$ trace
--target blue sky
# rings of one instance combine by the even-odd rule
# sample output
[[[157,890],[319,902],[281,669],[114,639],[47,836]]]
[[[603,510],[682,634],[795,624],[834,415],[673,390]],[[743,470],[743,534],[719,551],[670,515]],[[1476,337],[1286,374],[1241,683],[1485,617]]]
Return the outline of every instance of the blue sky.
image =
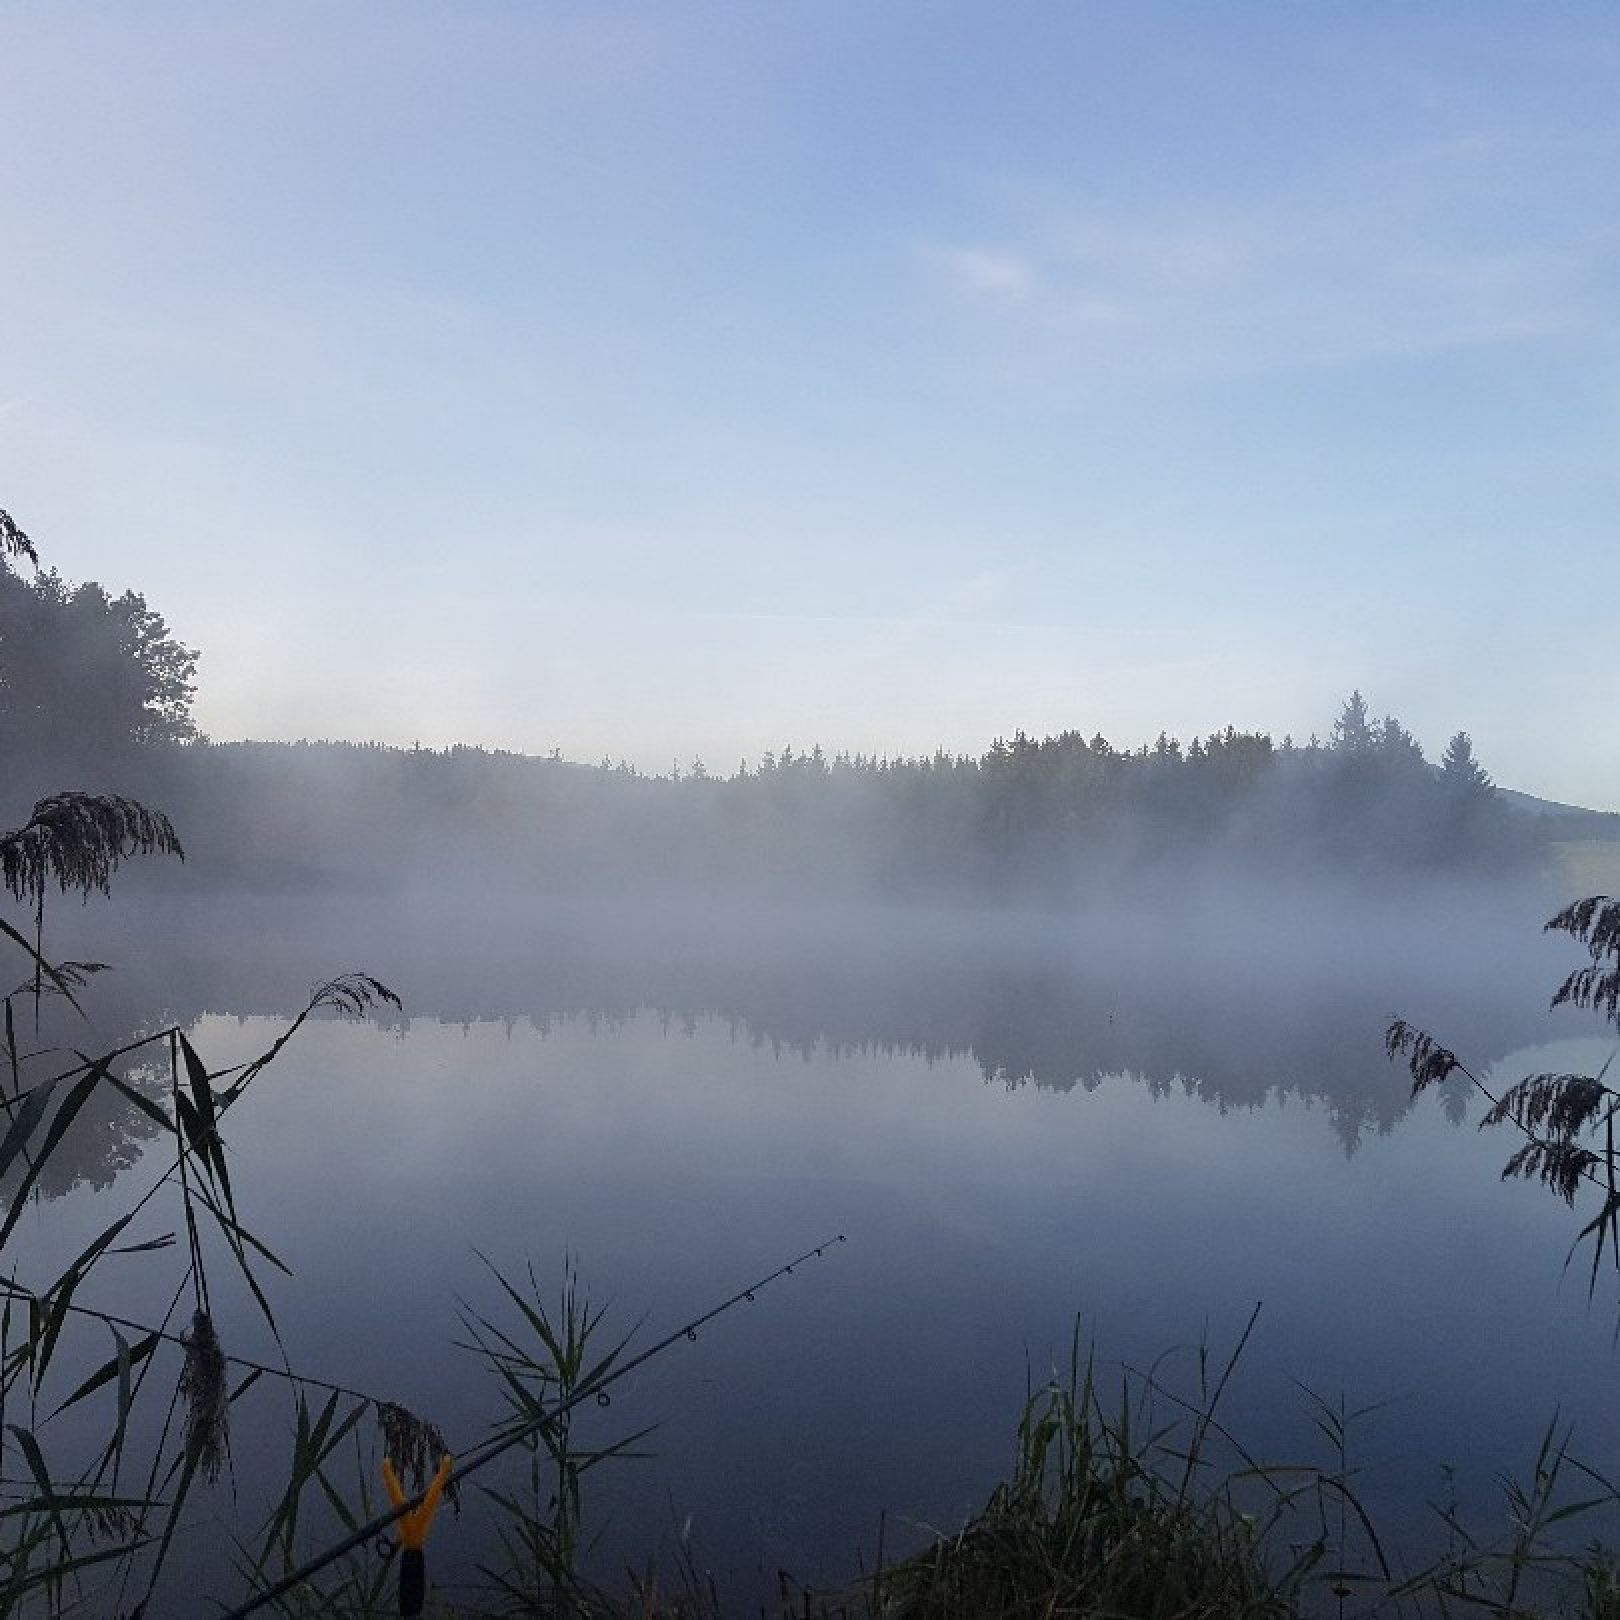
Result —
[[[999,732],[1080,727],[1125,743],[1232,723],[1306,736],[1358,685],[1438,753],[1459,726],[1510,786],[1620,808],[1613,646],[1620,577],[1620,18],[1610,7],[1493,5],[364,4],[338,6],[8,5],[0,13],[0,498],[68,575],[137,587],[204,656],[198,718],[216,736],[350,735],[729,766],[779,744],[979,751]]]

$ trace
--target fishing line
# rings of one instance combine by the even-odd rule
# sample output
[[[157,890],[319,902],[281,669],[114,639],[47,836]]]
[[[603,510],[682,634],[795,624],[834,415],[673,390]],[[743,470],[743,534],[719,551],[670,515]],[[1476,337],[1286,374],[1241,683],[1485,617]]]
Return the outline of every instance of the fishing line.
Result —
[[[844,1234],[806,1251],[673,1331],[619,1366],[607,1376],[579,1390],[549,1410],[500,1435],[478,1448],[447,1477],[446,1489],[453,1487],[528,1437],[587,1400],[601,1398],[609,1386],[682,1340],[695,1340],[699,1329],[744,1301],[752,1301],[757,1292],[783,1276],[792,1274],[795,1267],[846,1241]],[[242,1620],[294,1589],[338,1559],[375,1539],[421,1503],[421,1497],[415,1497],[373,1519],[225,1615],[221,1620]]]

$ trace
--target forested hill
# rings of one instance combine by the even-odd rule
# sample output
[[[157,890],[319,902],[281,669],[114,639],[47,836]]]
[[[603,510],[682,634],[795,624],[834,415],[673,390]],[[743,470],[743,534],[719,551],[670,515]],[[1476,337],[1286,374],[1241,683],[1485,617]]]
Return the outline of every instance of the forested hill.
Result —
[[[188,849],[187,887],[376,888],[405,880],[644,895],[650,892],[1066,902],[1213,869],[1250,879],[1527,869],[1550,841],[1571,836],[1567,818],[1527,815],[1496,790],[1461,731],[1435,764],[1395,718],[1375,719],[1359,692],[1346,699],[1325,740],[1299,744],[1232,727],[1184,745],[1169,737],[1130,747],[1076,729],[1038,739],[1017,733],[976,756],[877,758],[786,747],[724,777],[695,766],[666,776],[460,747],[439,751],[350,743],[206,742],[190,719],[196,659],[139,595],[68,583],[16,549],[0,565],[0,825],[25,820],[34,795],[65,788],[128,793],[168,812]]]
[[[982,756],[883,760],[785,749],[723,779],[698,770],[654,778],[621,766],[592,766],[471,749],[405,750],[350,743],[184,743],[125,750],[73,785],[125,792],[168,809],[188,846],[187,886],[372,891],[403,882],[580,893],[993,901],[1081,901],[1214,871],[1248,881],[1326,876],[1404,880],[1419,871],[1492,872],[1533,865],[1559,825],[1510,809],[1460,743],[1436,769],[1397,726],[1378,726],[1357,742],[1355,698],[1328,745],[1276,746],[1264,735],[1227,731],[1182,747],[1169,739],[1130,751],[1075,733],[998,742]]]

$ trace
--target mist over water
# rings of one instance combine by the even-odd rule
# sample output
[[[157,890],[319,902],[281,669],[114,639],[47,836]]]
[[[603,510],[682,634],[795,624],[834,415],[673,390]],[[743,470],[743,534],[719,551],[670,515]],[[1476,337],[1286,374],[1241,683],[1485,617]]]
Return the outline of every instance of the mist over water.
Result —
[[[1381,1043],[1395,1013],[1442,1032],[1486,1075],[1602,1061],[1588,1021],[1545,1008],[1571,952],[1538,930],[1549,906],[1539,887],[1434,880],[1399,896],[1329,882],[1263,895],[1224,879],[1091,910],[750,904],[510,895],[429,879],[364,896],[158,894],[63,911],[52,925],[65,953],[92,939],[121,966],[98,982],[90,1016],[102,1042],[177,1018],[212,1067],[242,1061],[266,1047],[321,973],[363,967],[401,992],[405,1012],[380,1024],[312,1024],[247,1099],[230,1136],[237,1197],[298,1275],[274,1280],[274,1305],[294,1364],[402,1399],[462,1438],[496,1416],[492,1394],[458,1361],[455,1301],[498,1302],[474,1250],[511,1275],[532,1261],[544,1292],[571,1253],[620,1326],[653,1335],[835,1233],[849,1241],[637,1374],[593,1424],[603,1438],[655,1421],[650,1459],[590,1476],[603,1573],[671,1541],[689,1514],[698,1553],[739,1601],[768,1595],[778,1566],[811,1581],[851,1576],[886,1513],[889,1552],[963,1522],[1004,1468],[1026,1376],[1065,1358],[1076,1320],[1102,1356],[1145,1366],[1173,1345],[1230,1344],[1257,1301],[1264,1311],[1227,1414],[1248,1445],[1270,1458],[1315,1456],[1298,1381],[1352,1404],[1391,1403],[1367,1424],[1368,1494],[1399,1523],[1419,1524],[1442,1462],[1456,1467],[1463,1499],[1485,1508],[1493,1469],[1523,1463],[1556,1406],[1599,1448],[1620,1437],[1579,1369],[1606,1349],[1612,1322],[1559,1272],[1572,1232],[1566,1211],[1538,1189],[1496,1184],[1504,1151],[1457,1080],[1417,1103]],[[100,1186],[141,1154],[139,1116],[126,1107],[89,1131],[77,1173]],[[275,1448],[286,1416],[270,1398],[240,1420],[236,1445]],[[245,1298],[231,1307],[232,1352],[275,1357]],[[48,1205],[57,1244],[94,1225]],[[1194,1378],[1190,1350],[1167,1364]]]

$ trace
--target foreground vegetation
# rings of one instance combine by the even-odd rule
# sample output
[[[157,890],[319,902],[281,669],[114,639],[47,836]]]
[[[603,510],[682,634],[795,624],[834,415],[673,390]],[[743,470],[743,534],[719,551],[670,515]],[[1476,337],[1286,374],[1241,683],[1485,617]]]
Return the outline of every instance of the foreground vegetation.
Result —
[[[1017,1428],[1011,1469],[970,1522],[910,1555],[884,1560],[869,1574],[844,1586],[818,1589],[779,1577],[781,1620],[1020,1620],[1026,1616],[1121,1617],[1139,1620],[1282,1620],[1319,1615],[1445,1616],[1465,1612],[1610,1620],[1620,1609],[1620,1574],[1596,1537],[1620,1524],[1620,1492],[1568,1451],[1568,1437],[1549,1428],[1524,1482],[1502,1481],[1505,1530],[1493,1540],[1476,1534],[1442,1501],[1432,1507],[1440,1545],[1426,1561],[1406,1568],[1396,1547],[1414,1543],[1406,1526],[1387,1539],[1358,1496],[1353,1451],[1360,1412],[1309,1396],[1327,1460],[1293,1465],[1257,1462],[1220,1420],[1217,1409],[1242,1355],[1248,1333],[1218,1369],[1201,1347],[1195,1389],[1180,1395],[1157,1374],[1120,1368],[1112,1396],[1077,1334],[1067,1369],[1028,1394]],[[581,1620],[716,1620],[736,1612],[683,1541],[668,1572],[629,1572],[616,1589],[604,1589],[558,1561],[557,1523],[577,1536],[578,1480],[565,1448],[549,1453],[560,1472],[549,1505],[537,1473],[530,1502],[491,1491],[508,1564],[490,1589],[441,1593],[434,1611],[447,1617],[574,1616]],[[363,1561],[277,1603],[277,1613],[369,1617],[394,1613],[386,1580]]]
[[[1218,1419],[1216,1407],[1240,1356],[1242,1343],[1212,1384],[1203,1350],[1197,1399],[1179,1397],[1151,1374],[1125,1373],[1111,1405],[1099,1386],[1096,1364],[1080,1355],[1078,1341],[1069,1372],[1030,1395],[1019,1424],[1013,1468],[973,1521],[915,1556],[878,1571],[862,1593],[864,1607],[815,1611],[926,1620],[1035,1616],[1129,1616],[1136,1620],[1275,1620],[1313,1614],[1445,1615],[1468,1607],[1499,1615],[1574,1613],[1606,1620],[1615,1613],[1615,1568],[1590,1537],[1603,1512],[1614,1523],[1620,1496],[1592,1470],[1569,1457],[1565,1441],[1549,1430],[1526,1485],[1504,1482],[1509,1532],[1493,1543],[1473,1535],[1444,1503],[1434,1508],[1446,1542],[1439,1554],[1413,1570],[1397,1564],[1399,1535],[1387,1542],[1358,1497],[1351,1450],[1358,1413],[1311,1396],[1314,1417],[1331,1461],[1291,1466],[1256,1461]]]

